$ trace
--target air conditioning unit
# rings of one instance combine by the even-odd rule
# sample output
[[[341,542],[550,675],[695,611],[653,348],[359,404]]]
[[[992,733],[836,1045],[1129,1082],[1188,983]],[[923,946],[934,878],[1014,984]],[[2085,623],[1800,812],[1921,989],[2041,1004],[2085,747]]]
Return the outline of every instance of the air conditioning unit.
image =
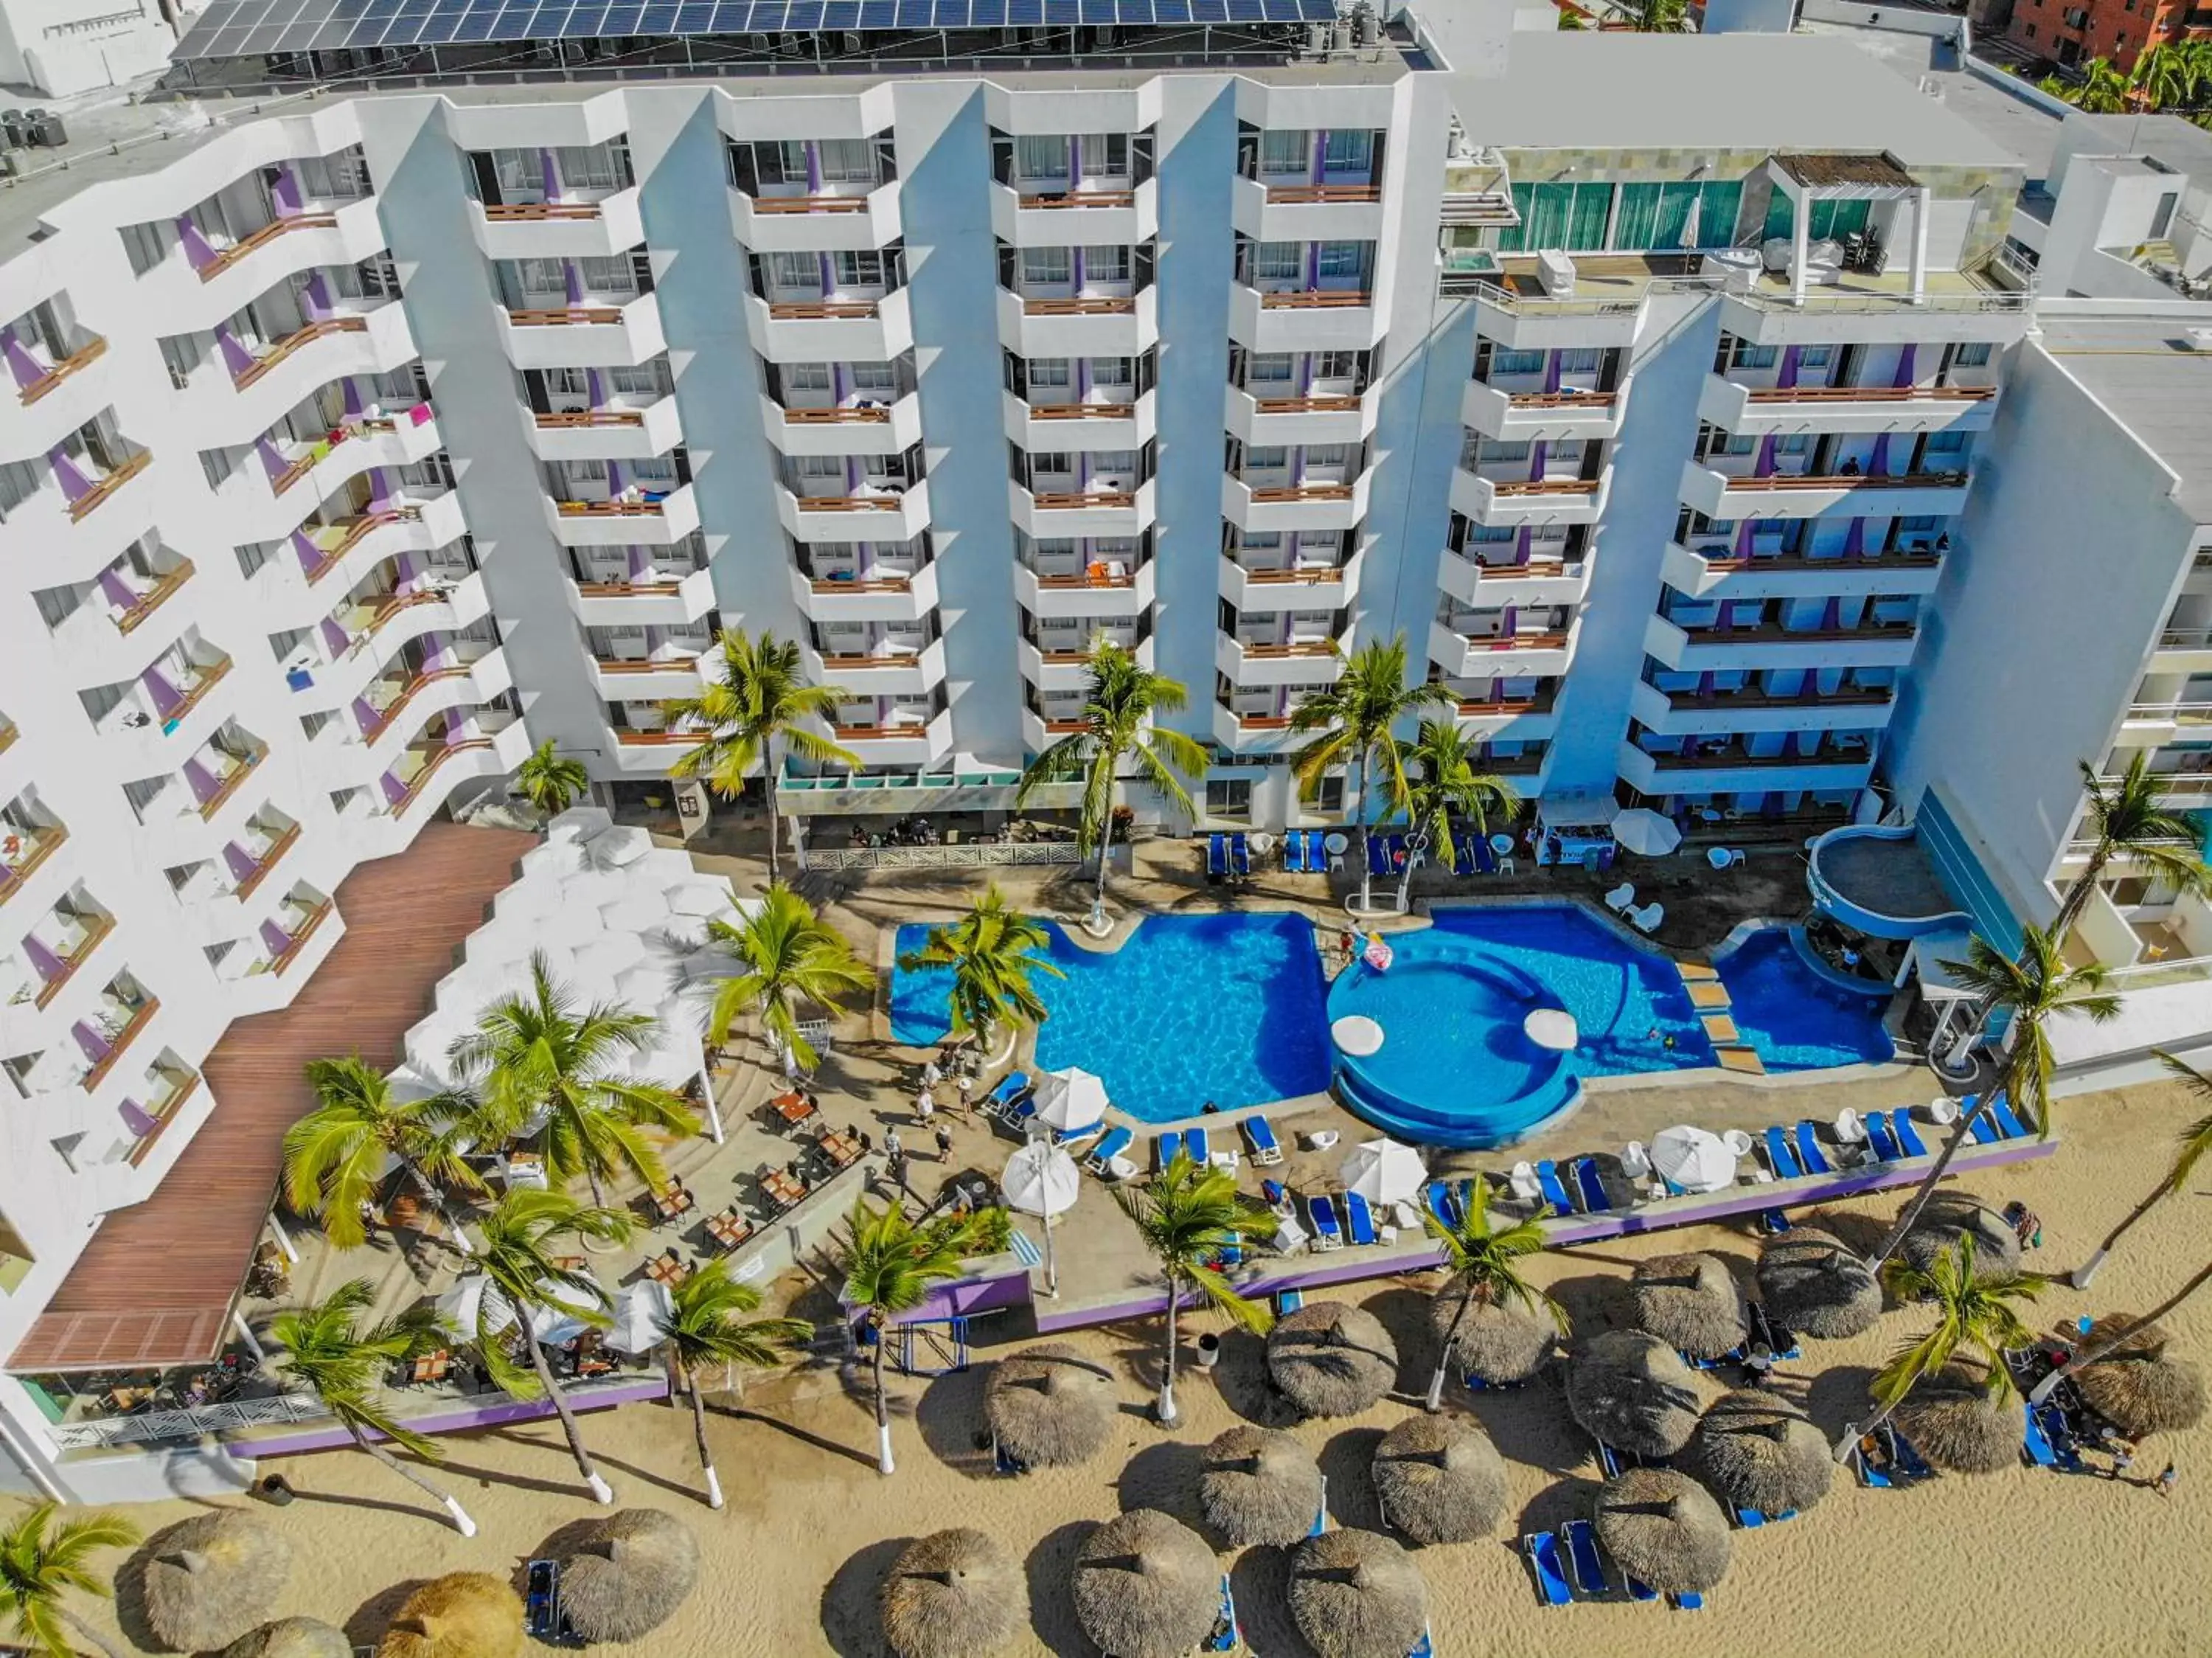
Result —
[[[2198,326],[2185,329],[2184,335],[2185,349],[2200,352],[2212,352],[2212,327]]]

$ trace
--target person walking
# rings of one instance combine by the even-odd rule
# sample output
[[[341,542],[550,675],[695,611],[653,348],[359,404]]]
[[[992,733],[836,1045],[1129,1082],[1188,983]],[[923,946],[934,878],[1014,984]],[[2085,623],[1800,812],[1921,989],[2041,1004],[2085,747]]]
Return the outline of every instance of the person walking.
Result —
[[[2134,1458],[2131,1447],[2124,1440],[2115,1440],[2112,1446],[2112,1465],[2109,1477],[2116,1482],[2124,1479],[2133,1466]]]
[[[941,1124],[934,1131],[934,1139],[939,1163],[948,1163],[951,1160],[953,1137],[950,1128]]]
[[[972,1097],[975,1083],[972,1075],[963,1071],[955,1080],[960,1106],[963,1118],[972,1122],[973,1117]]]
[[[935,1106],[933,1094],[926,1088],[918,1092],[914,1103],[917,1123],[927,1125],[935,1113]]]
[[[933,1057],[925,1062],[921,1074],[921,1088],[926,1090],[932,1090],[942,1078],[942,1072]]]
[[[2171,1497],[2178,1480],[2178,1466],[2170,1460],[2158,1476],[2154,1483],[2160,1496]]]

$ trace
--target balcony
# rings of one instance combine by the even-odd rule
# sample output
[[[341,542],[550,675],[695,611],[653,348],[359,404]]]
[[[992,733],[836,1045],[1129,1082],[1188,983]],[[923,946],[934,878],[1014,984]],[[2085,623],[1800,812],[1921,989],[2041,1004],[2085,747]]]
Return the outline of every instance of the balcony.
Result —
[[[1442,279],[1444,297],[1473,301],[1476,307],[1475,326],[1482,337],[1517,350],[1626,348],[1633,344],[1650,290],[1676,279],[1660,272],[1694,267],[1698,256],[1663,263],[1657,257],[1623,260],[1600,269],[1581,255],[1576,256],[1577,277],[1571,290],[1555,294],[1544,288],[1534,256],[1508,256],[1494,271],[1464,273],[1447,269]]]
[[[209,774],[210,786],[205,795],[198,800],[195,810],[202,821],[213,823],[252,776],[268,755],[265,747],[257,747],[244,756],[223,755],[222,769]],[[192,769],[188,762],[185,773],[190,777]]]
[[[337,496],[348,482],[374,467],[400,467],[422,461],[445,447],[431,408],[426,402],[394,416],[349,420],[337,429],[341,435],[336,442],[295,443],[282,447],[265,437],[257,444],[273,497],[282,497],[303,483],[311,485],[302,502],[324,501]],[[255,511],[257,521],[271,525],[287,521],[288,514]]]
[[[1741,436],[1764,436],[1768,433],[1910,434],[1943,430],[1970,431],[1985,430],[1994,423],[1998,393],[1996,386],[1801,387],[1747,385],[1734,378],[1709,374],[1700,393],[1700,418]]]
[[[180,558],[173,567],[143,589],[133,589],[136,595],[128,606],[112,612],[112,620],[118,632],[126,637],[136,631],[186,584],[196,572],[191,560]]]
[[[456,580],[443,575],[406,590],[370,594],[332,617],[340,629],[351,637],[353,650],[369,659],[386,660],[401,644],[430,632],[458,633],[485,618],[490,608],[483,574],[471,571]]]
[[[519,719],[489,728],[489,715],[480,715],[470,723],[481,734],[410,751],[398,765],[385,775],[383,817],[404,822],[417,822],[462,783],[476,779],[501,777],[513,771],[530,751],[527,730]]]
[[[1681,500],[1713,519],[1734,521],[1747,518],[1814,517],[1839,512],[1863,516],[1948,516],[1964,509],[1970,480],[1966,473],[1804,475],[1777,473],[1770,476],[1732,475],[1694,459],[1685,463],[1680,486]],[[1741,461],[1747,469],[1751,458],[1743,456]]]
[[[1738,555],[1726,544],[1694,550],[1670,541],[1662,556],[1662,575],[1668,586],[1686,595],[1725,600],[1919,594],[1934,591],[1940,579],[1942,556],[1934,551],[1896,551],[1856,557],[1805,558],[1779,555]]]
[[[545,501],[546,516],[556,540],[566,547],[618,546],[670,546],[698,530],[700,519],[692,486],[687,482],[656,497],[599,501]]]
[[[18,409],[0,414],[0,437],[9,454],[43,452],[92,419],[112,402],[106,369],[88,373],[105,361],[108,344],[104,338],[76,330],[82,343],[69,354],[57,357],[18,340],[7,355],[15,383]]]
[[[41,826],[27,832],[16,827],[12,820],[0,820],[0,905],[7,903],[28,887],[33,876],[70,838],[66,827],[61,825]]]
[[[1149,479],[1132,489],[1094,488],[1087,491],[1049,489],[1034,491],[1010,480],[1008,488],[1009,510],[1016,526],[1033,538],[1134,537],[1154,521],[1155,486]],[[1072,476],[1040,481],[1075,481]]]
[[[910,392],[888,403],[872,402],[824,407],[786,407],[763,393],[761,400],[763,427],[778,452],[790,455],[863,455],[902,453],[921,440],[921,426],[918,393]]]
[[[949,711],[940,710],[927,719],[882,725],[836,725],[830,733],[836,742],[853,752],[865,765],[933,765],[951,754],[952,745],[951,719]]]
[[[1155,393],[1148,392],[1133,400],[1115,400],[1097,392],[1087,400],[1055,403],[1026,401],[1010,392],[1002,393],[1005,432],[1010,441],[1028,453],[1134,451],[1156,436]],[[1125,393],[1129,387],[1114,388]]]
[[[617,701],[694,698],[704,689],[705,675],[716,670],[706,660],[710,647],[697,649],[671,648],[667,654],[648,658],[627,659],[596,655],[592,661],[592,684],[601,698]]]
[[[1349,481],[1310,480],[1292,485],[1284,474],[1259,474],[1268,481],[1255,484],[1224,473],[1220,493],[1223,515],[1240,529],[1255,532],[1312,530],[1350,530],[1360,523],[1367,509],[1370,472],[1363,471]]]
[[[672,452],[684,439],[676,397],[671,393],[643,403],[584,411],[526,414],[526,435],[532,452],[541,460],[551,462],[601,460],[632,460],[648,459]]]
[[[1305,395],[1279,396],[1255,393],[1232,384],[1224,388],[1224,424],[1229,432],[1249,447],[1309,446],[1332,443],[1357,444],[1373,431],[1378,393],[1318,393]]]
[[[1637,722],[1660,735],[1680,736],[1839,730],[1870,731],[1886,728],[1894,710],[1893,692],[1887,687],[1844,687],[1825,693],[1814,689],[1786,697],[1753,690],[1699,692],[1693,690],[1665,691],[1640,681],[1632,691],[1631,714]]]
[[[1526,562],[1485,562],[1447,551],[1439,558],[1438,586],[1443,591],[1468,606],[1480,609],[1499,608],[1508,604],[1540,607],[1578,604],[1588,588],[1589,566],[1585,555],[1532,553]]]
[[[1500,386],[1470,378],[1462,395],[1462,424],[1493,440],[1512,442],[1566,438],[1607,439],[1618,435],[1628,392],[1626,383],[1617,391],[1567,388],[1543,391],[1541,376],[1515,376]]]
[[[1486,741],[1547,741],[1556,734],[1555,689],[1546,684],[1531,695],[1510,697],[1495,692],[1480,696],[1461,694],[1453,704],[1455,723],[1466,734]]]
[[[791,573],[794,601],[801,613],[815,622],[910,622],[919,620],[938,606],[939,590],[935,564],[930,561],[907,573],[896,573],[879,567],[866,577],[811,577],[794,566]],[[1018,588],[1022,572],[1017,569]]]
[[[512,686],[512,674],[502,647],[467,640],[449,648],[457,659],[402,679],[395,673],[367,690],[362,699],[375,712],[373,719],[362,718],[357,706],[353,717],[378,765],[389,763],[390,740],[396,733],[419,728],[435,715],[481,709]]]
[[[2212,767],[2203,751],[2185,751],[2177,755],[2153,756],[2150,770],[2162,805],[2175,808],[2198,808],[2212,803]],[[2124,779],[2118,776],[2107,776],[2100,780],[2107,789],[2116,789]],[[2162,765],[2170,765],[2177,769],[2161,769]]]
[[[908,299],[903,288],[873,296],[793,297],[772,301],[748,292],[743,297],[748,335],[758,352],[773,363],[890,362],[914,345]]]
[[[1662,797],[1669,795],[1726,793],[1741,795],[1774,791],[1856,791],[1871,780],[1875,759],[1870,746],[1845,751],[1825,750],[1814,755],[1753,753],[1737,742],[1705,746],[1696,754],[1653,754],[1632,741],[1624,741],[1618,750],[1617,770],[1623,781],[1646,795]]]
[[[1087,691],[1092,682],[1090,668],[1091,646],[1103,637],[1135,655],[1140,666],[1151,666],[1150,641],[1136,639],[1127,629],[1103,629],[1088,635],[1060,629],[1046,634],[1044,643],[1027,636],[1017,641],[1017,659],[1022,674],[1031,686],[1046,693],[1077,693]]]
[[[901,491],[888,487],[856,495],[797,496],[787,486],[776,490],[777,515],[784,527],[801,541],[908,543],[928,527],[929,517],[927,481],[921,480]]]
[[[349,587],[365,577],[380,564],[409,552],[426,552],[458,540],[466,531],[457,491],[404,500],[401,504],[325,524],[307,526],[292,536],[294,557],[310,588],[337,578]]]
[[[234,369],[228,379],[234,393],[257,392],[249,419],[262,428],[325,386],[345,376],[388,373],[414,360],[419,353],[403,305],[388,299],[363,308],[312,320],[267,345]]]
[[[1242,638],[1217,630],[1215,661],[1218,671],[1235,685],[1257,686],[1316,686],[1334,683],[1342,673],[1344,656],[1338,640],[1324,637],[1273,642]]]
[[[275,219],[228,247],[211,248],[201,238],[199,254],[187,242],[185,259],[167,261],[145,275],[141,296],[149,308],[179,328],[210,329],[288,278],[313,271],[357,265],[385,251],[387,244],[376,197],[364,195],[347,200],[324,202]]]
[[[945,675],[943,641],[932,639],[926,643],[888,643],[872,648],[866,655],[828,655],[809,643],[802,643],[801,657],[811,683],[842,687],[855,698],[924,695],[942,685]]]
[[[278,925],[287,942],[267,958],[267,971],[274,975],[283,976],[308,953],[308,948],[334,911],[334,901],[325,898],[298,915],[286,915],[284,920],[291,924]]]
[[[545,308],[495,308],[495,327],[509,363],[522,369],[589,367],[636,367],[666,350],[657,295],[647,292],[615,302]]]
[[[1000,342],[1024,358],[1134,357],[1158,343],[1158,288],[1148,286],[1125,296],[1026,296],[1002,287],[996,291]]]
[[[2154,643],[2148,671],[2159,674],[2212,674],[2212,630],[2201,627],[2171,627],[2161,631]]]
[[[1231,338],[1254,351],[1267,353],[1341,349],[1363,350],[1375,345],[1386,326],[1372,294],[1364,290],[1291,290],[1264,292],[1245,283],[1234,283],[1230,289],[1230,332]]]
[[[1064,181],[1023,180],[991,186],[991,216],[995,238],[1014,247],[1085,246],[1133,246],[1158,235],[1158,183],[1152,180],[1138,185],[1103,179],[1079,182],[1069,189]]]
[[[645,241],[638,187],[634,185],[594,199],[472,205],[471,229],[480,251],[490,259],[611,258],[625,253]]]
[[[1443,621],[1431,622],[1430,656],[1449,678],[1488,680],[1492,679],[1555,678],[1566,673],[1581,624],[1578,619],[1559,630],[1466,636]]]
[[[665,777],[680,755],[700,746],[706,735],[702,729],[689,727],[678,729],[653,729],[619,727],[612,728],[616,741],[615,759],[618,767],[626,773]]]
[[[752,195],[735,187],[730,191],[731,223],[737,241],[754,253],[799,251],[855,251],[884,247],[900,237],[902,229],[899,182],[890,179],[862,194]]]
[[[109,1014],[100,1018],[100,1030],[94,1033],[87,1021],[79,1021],[74,1028],[91,1062],[79,1082],[84,1093],[95,1094],[125,1052],[149,1025],[161,1006],[158,998],[146,995],[133,1006],[115,1006]],[[104,1049],[95,1059],[90,1057],[95,1049]],[[89,1033],[91,1040],[83,1040]]]
[[[235,880],[232,893],[241,903],[249,899],[298,842],[301,832],[300,825],[295,822],[287,824],[257,852],[249,854],[243,868],[234,867]]]
[[[711,571],[702,567],[684,574],[653,575],[634,579],[570,582],[573,607],[580,620],[588,626],[673,625],[702,620],[713,610],[715,600]]]
[[[1790,630],[1773,625],[1684,628],[1663,616],[1654,615],[1646,627],[1645,652],[1670,669],[1688,672],[1835,667],[1900,667],[1909,664],[1917,643],[1917,627],[1911,623],[1870,624],[1853,628]]]
[[[1237,177],[1231,181],[1231,222],[1235,229],[1256,242],[1381,241],[1384,222],[1382,187],[1376,184],[1267,183],[1255,178]]]
[[[1021,710],[1022,737],[1025,750],[1031,754],[1038,753],[1062,738],[1088,730],[1089,723],[1085,719],[1075,716],[1048,717],[1026,704]]]
[[[1013,572],[1015,596],[1020,607],[1041,619],[1127,618],[1149,609],[1156,591],[1153,564],[1148,560],[1133,569],[1115,567],[1120,561],[1093,564],[1087,569],[1049,565],[1043,572],[1027,564],[1016,564]]]
[[[33,936],[24,940],[25,953],[30,954],[34,941],[38,946],[40,979],[29,999],[33,1007],[40,1011],[49,1009],[116,928],[112,916],[94,910],[68,918],[74,930],[73,936],[46,939]]]
[[[1262,754],[1288,752],[1312,740],[1311,734],[1292,733],[1289,715],[1241,712],[1216,701],[1212,709],[1212,735],[1220,747],[1237,754]]]
[[[1760,275],[1748,291],[1721,294],[1720,325],[1723,331],[1760,345],[1924,343],[1935,335],[1943,340],[2008,344],[2023,337],[2028,325],[2032,295],[1997,286],[1985,267],[1972,271],[1929,270],[1921,297],[1912,297],[1905,260],[1893,258],[1882,273],[1846,272],[1836,284],[1808,287],[1802,306],[1793,304],[1787,277]]]
[[[2138,703],[2130,706],[2113,740],[2116,748],[2159,747],[2170,743],[2199,741],[2212,736],[2212,703],[2178,700]]]
[[[1601,516],[1610,490],[1610,466],[1607,464],[1597,478],[1553,475],[1534,479],[1498,479],[1470,472],[1462,466],[1455,470],[1450,485],[1450,506],[1472,521],[1487,527],[1592,524]]]
[[[1337,611],[1347,606],[1357,591],[1358,554],[1346,564],[1304,564],[1289,568],[1252,567],[1240,562],[1232,555],[1224,554],[1219,595],[1238,612]]]

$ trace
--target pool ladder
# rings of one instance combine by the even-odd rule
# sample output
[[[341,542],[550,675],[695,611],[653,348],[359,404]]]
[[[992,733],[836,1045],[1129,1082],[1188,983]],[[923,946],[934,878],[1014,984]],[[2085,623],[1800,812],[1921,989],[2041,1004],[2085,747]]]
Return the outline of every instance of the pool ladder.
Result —
[[[1707,965],[1678,961],[1674,964],[1692,1004],[1723,1068],[1749,1075],[1765,1075],[1765,1067],[1758,1053],[1745,1041],[1732,1016],[1732,1000],[1717,970]]]

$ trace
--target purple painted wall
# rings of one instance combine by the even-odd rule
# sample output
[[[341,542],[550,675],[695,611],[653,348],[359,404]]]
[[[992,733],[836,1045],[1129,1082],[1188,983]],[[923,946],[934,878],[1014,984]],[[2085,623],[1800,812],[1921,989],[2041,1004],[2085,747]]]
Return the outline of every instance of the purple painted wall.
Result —
[[[553,1407],[546,1400],[519,1401],[502,1395],[489,1394],[453,1403],[449,1408],[403,1419],[407,1429],[428,1435],[453,1433],[553,1417]],[[304,1424],[295,1431],[264,1437],[242,1437],[228,1442],[228,1448],[236,1456],[258,1460],[340,1448],[352,1442],[346,1430],[332,1423]],[[640,1375],[635,1381],[568,1394],[571,1408],[580,1412],[665,1398],[669,1391],[665,1375]]]

